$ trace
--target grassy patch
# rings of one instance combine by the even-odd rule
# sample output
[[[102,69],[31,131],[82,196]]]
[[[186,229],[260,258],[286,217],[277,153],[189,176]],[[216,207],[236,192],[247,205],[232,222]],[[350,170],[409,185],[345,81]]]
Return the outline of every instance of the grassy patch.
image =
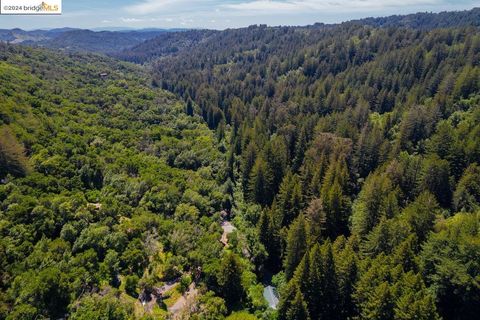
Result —
[[[178,288],[178,284],[171,289],[165,293],[163,301],[166,306],[169,307],[173,306],[175,303],[182,295],[179,291]]]

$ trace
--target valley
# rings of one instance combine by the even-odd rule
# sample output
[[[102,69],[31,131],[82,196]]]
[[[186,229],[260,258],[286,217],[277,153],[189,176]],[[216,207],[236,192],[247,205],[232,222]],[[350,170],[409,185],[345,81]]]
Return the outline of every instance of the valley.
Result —
[[[480,8],[465,11],[417,14],[352,20],[345,23],[271,27],[264,25],[218,30],[205,29],[96,31],[71,29],[25,31],[18,29],[0,31],[0,319],[221,319],[234,320],[406,319],[474,319],[480,310]]]

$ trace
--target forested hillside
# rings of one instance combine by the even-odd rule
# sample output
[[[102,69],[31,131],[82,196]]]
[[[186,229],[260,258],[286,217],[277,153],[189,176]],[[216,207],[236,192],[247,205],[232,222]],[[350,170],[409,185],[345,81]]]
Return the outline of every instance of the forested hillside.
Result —
[[[0,180],[0,319],[58,319],[67,314],[73,319],[128,319],[134,314],[141,318],[143,308],[135,299],[140,295],[149,296],[151,291],[163,283],[183,276],[184,282],[191,281],[188,271],[217,265],[222,246],[218,240],[221,234],[218,213],[227,201],[222,183],[225,173],[222,141],[210,131],[201,118],[188,116],[184,112],[185,105],[165,91],[150,88],[149,77],[136,67],[93,55],[62,55],[49,51],[0,45]],[[161,318],[168,313],[160,303],[151,313]],[[203,301],[208,304],[208,295]]]
[[[244,230],[254,230],[265,250],[252,257],[259,273],[279,273],[273,278],[280,291],[279,319],[345,319],[355,317],[366,319],[472,319],[480,310],[479,201],[480,117],[480,32],[476,26],[456,26],[472,22],[467,16],[478,14],[474,9],[462,17],[457,14],[430,17],[450,23],[437,30],[435,21],[409,18],[426,24],[426,28],[389,26],[378,28],[374,24],[353,22],[335,26],[319,25],[304,28],[255,26],[221,32],[190,50],[156,61],[153,66],[157,81],[164,88],[177,93],[189,103],[200,107],[202,115],[211,128],[222,131],[226,125],[232,131],[227,163],[230,178],[241,190],[234,195],[237,224],[244,225]]]
[[[221,31],[185,31],[162,35],[131,48],[111,53],[114,58],[93,54],[60,53],[0,43],[0,319],[236,319],[295,320],[352,319],[473,319],[480,311],[480,48],[479,9],[464,12],[412,15],[360,20],[334,25],[318,24],[306,27],[275,27],[259,26]],[[118,58],[145,65],[121,62]],[[277,290],[279,303],[272,301]]]
[[[148,40],[169,32],[169,30],[156,29],[150,30],[143,30],[121,31],[116,32],[108,31],[97,31],[69,28],[63,28],[47,30],[38,30],[26,31],[18,28],[10,30],[0,29],[0,42],[27,45],[37,47],[45,47],[64,50],[71,52],[92,52],[108,54],[113,54],[133,47]]]
[[[173,32],[166,32],[156,37],[120,51],[112,53],[114,57],[131,62],[138,63],[142,63],[149,62],[162,57],[176,55],[182,52],[187,51],[195,47],[201,43],[207,41],[212,36],[220,32],[212,30],[185,30],[187,31]]]

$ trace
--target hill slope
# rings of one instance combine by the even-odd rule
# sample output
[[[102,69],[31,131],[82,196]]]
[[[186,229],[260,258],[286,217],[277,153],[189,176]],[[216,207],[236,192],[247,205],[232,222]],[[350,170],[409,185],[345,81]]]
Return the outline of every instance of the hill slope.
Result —
[[[0,319],[60,318],[68,313],[74,318],[86,313],[93,317],[109,310],[129,317],[138,302],[127,294],[137,296],[145,287],[136,288],[139,277],[147,284],[147,291],[188,271],[191,265],[202,266],[218,256],[221,246],[217,239],[221,234],[216,213],[222,208],[224,197],[221,187],[223,171],[223,155],[217,148],[217,139],[200,118],[187,116],[184,111],[185,105],[163,90],[151,88],[148,76],[135,66],[92,55],[62,55],[50,51],[0,44],[0,181]],[[167,313],[157,308],[158,316]],[[125,288],[125,281],[135,285]]]
[[[478,277],[480,270],[478,253],[470,257],[468,252],[477,252],[480,193],[478,188],[480,149],[480,29],[473,23],[478,11],[420,15],[303,27],[276,27],[256,26],[219,32],[187,51],[152,62],[157,82],[199,108],[210,127],[220,131],[230,126],[232,132],[228,161],[229,176],[236,185],[234,212],[242,233],[256,233],[267,254],[259,250],[253,258],[260,274],[276,274],[273,280],[280,292],[279,317],[286,320],[293,313],[304,319],[346,319],[357,316],[363,319],[395,319],[417,317],[427,319],[470,319],[479,311]],[[464,228],[461,236],[452,233]],[[436,261],[435,250],[441,254]],[[458,250],[450,256],[449,250]]]

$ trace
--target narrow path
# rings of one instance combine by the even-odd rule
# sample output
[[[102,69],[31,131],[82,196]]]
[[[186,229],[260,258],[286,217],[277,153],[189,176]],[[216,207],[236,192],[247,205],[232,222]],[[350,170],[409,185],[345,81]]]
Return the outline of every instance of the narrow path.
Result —
[[[228,235],[234,231],[236,229],[230,221],[225,221],[227,220],[223,221],[222,220],[221,226],[223,230],[223,233],[220,240],[224,245],[225,246],[227,246],[228,242]]]
[[[190,302],[195,298],[198,293],[198,291],[195,286],[195,282],[192,282],[189,287],[188,291],[177,300],[172,306],[168,308],[168,311],[173,315],[173,319],[177,318],[176,317],[188,304]]]

